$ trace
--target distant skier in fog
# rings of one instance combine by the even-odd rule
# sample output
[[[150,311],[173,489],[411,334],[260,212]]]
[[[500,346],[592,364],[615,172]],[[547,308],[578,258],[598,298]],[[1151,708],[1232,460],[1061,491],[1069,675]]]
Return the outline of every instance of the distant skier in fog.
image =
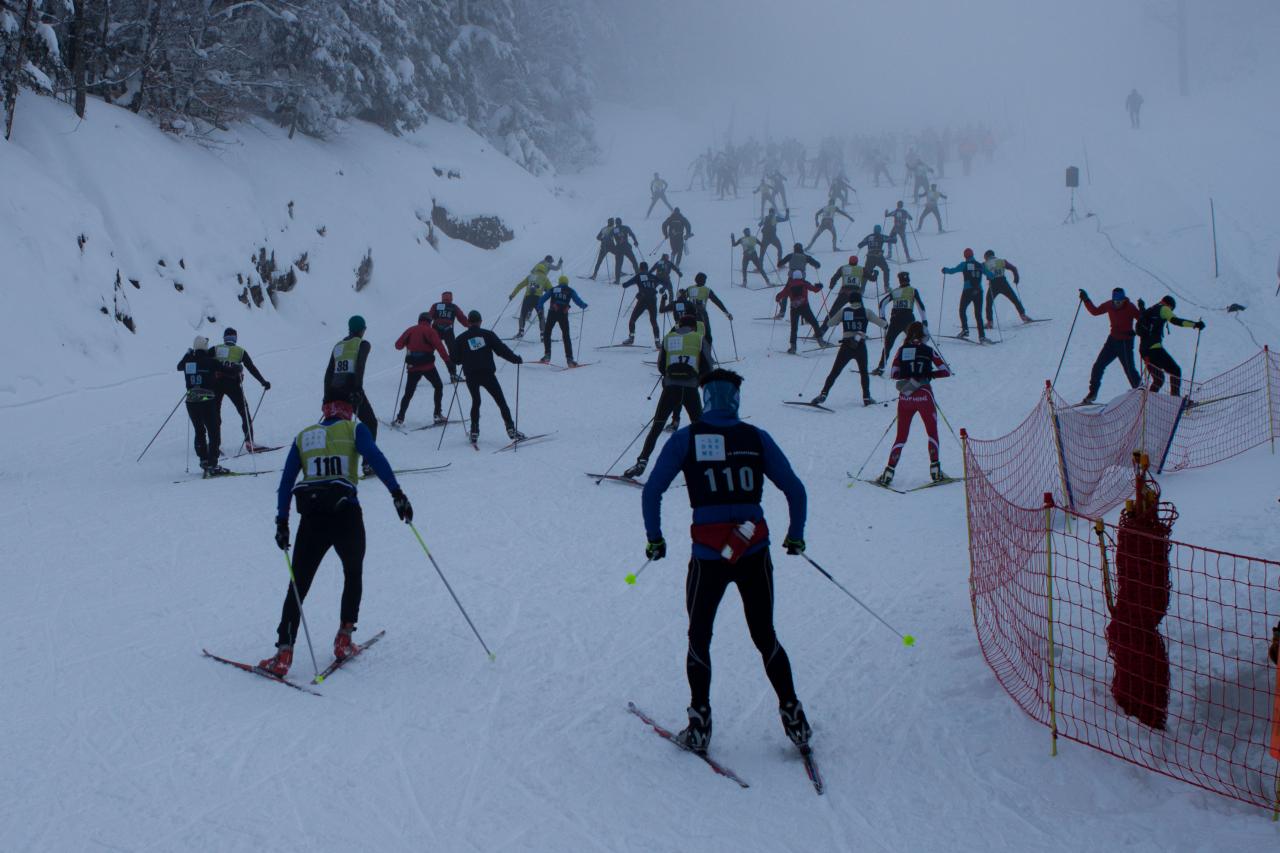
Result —
[[[1125,106],[1130,118],[1132,128],[1137,130],[1140,126],[1140,113],[1144,100],[1135,87],[1130,92],[1125,101]]]
[[[651,200],[646,216],[647,220],[652,212],[655,205],[660,201],[666,205],[669,211],[673,208],[666,197],[666,191],[668,187],[668,183],[660,177],[659,173],[655,172],[650,184]]]

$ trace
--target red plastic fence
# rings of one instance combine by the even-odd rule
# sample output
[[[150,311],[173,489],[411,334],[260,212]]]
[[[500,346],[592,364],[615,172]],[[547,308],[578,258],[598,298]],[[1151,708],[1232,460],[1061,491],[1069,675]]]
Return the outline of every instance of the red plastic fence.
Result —
[[[1190,400],[1133,390],[1100,410],[1072,409],[1048,389],[1039,406],[1011,434],[995,440],[965,439],[966,495],[970,534],[971,594],[976,632],[985,658],[1010,696],[1033,718],[1052,728],[1055,736],[1078,741],[1157,772],[1266,809],[1280,809],[1280,674],[1267,658],[1267,647],[1280,610],[1280,563],[1172,541],[1169,548],[1169,606],[1158,630],[1168,657],[1169,701],[1164,729],[1150,727],[1121,710],[1112,693],[1116,650],[1108,647],[1107,628],[1113,624],[1117,527],[1105,523],[1100,535],[1091,522],[1133,495],[1132,452],[1143,449],[1165,472],[1212,464],[1274,439],[1274,426],[1279,422],[1280,360],[1266,350],[1246,363],[1194,387]]]

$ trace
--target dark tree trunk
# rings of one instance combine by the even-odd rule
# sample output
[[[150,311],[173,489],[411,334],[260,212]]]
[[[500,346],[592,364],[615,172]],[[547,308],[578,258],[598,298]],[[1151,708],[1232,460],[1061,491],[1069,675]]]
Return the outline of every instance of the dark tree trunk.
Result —
[[[86,0],[73,0],[72,43],[73,55],[71,67],[74,91],[74,108],[77,116],[84,119],[86,110],[87,76]]]
[[[7,84],[4,101],[5,119],[5,137],[7,141],[11,136],[20,78],[25,60],[25,54],[33,25],[34,13],[34,0],[27,0],[14,62]]]

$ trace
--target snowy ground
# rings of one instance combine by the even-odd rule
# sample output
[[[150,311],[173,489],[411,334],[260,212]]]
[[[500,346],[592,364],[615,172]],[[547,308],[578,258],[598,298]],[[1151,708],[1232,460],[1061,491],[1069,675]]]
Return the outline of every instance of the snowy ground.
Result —
[[[498,415],[486,405],[479,454],[459,434],[382,432],[379,442],[397,467],[451,461],[449,471],[403,478],[427,541],[498,658],[489,663],[379,484],[363,487],[369,542],[360,637],[386,627],[385,641],[308,697],[201,659],[201,647],[249,661],[270,653],[286,574],[273,540],[273,477],[186,482],[181,412],[139,465],[134,459],[181,391],[173,365],[195,333],[231,323],[273,386],[261,410],[259,437],[282,443],[317,416],[322,364],[348,312],[365,313],[374,347],[366,384],[378,414],[389,418],[401,367],[390,343],[444,286],[494,319],[518,278],[548,250],[582,273],[595,255],[591,236],[607,216],[623,214],[649,249],[661,218],[643,221],[648,173],[659,168],[683,189],[683,168],[705,136],[610,134],[610,167],[561,182],[556,195],[446,127],[401,143],[360,128],[327,145],[254,136],[215,152],[175,142],[108,108],[73,136],[74,118],[57,105],[25,98],[17,142],[0,146],[0,183],[30,191],[4,194],[4,250],[19,261],[4,357],[19,373],[1,399],[11,455],[0,478],[0,527],[6,546],[4,613],[10,644],[1,697],[1,850],[775,850],[1088,849],[1101,837],[1135,850],[1258,848],[1275,840],[1266,816],[1070,743],[1050,760],[1048,735],[1005,697],[976,650],[968,601],[963,496],[959,486],[900,496],[849,483],[845,471],[883,466],[891,408],[855,405],[856,375],[839,379],[830,415],[780,405],[818,392],[830,356],[784,356],[784,330],[752,319],[770,314],[772,292],[729,287],[728,234],[754,222],[751,199],[717,203],[701,192],[673,194],[696,231],[685,273],[704,270],[735,314],[745,413],[777,438],[810,489],[809,553],[919,644],[910,651],[806,565],[777,551],[777,624],[809,713],[829,792],[817,799],[779,727],[772,696],[732,595],[722,605],[715,648],[715,755],[753,784],[744,792],[657,739],[623,710],[630,699],[673,726],[684,715],[683,492],[673,491],[663,509],[673,557],[650,567],[634,589],[621,580],[644,561],[637,491],[582,476],[604,469],[653,412],[644,396],[656,377],[642,350],[606,350],[619,300],[615,287],[574,279],[586,301],[581,371],[520,370],[520,427],[554,439],[502,455]],[[1058,362],[1081,285],[1102,298],[1117,283],[1152,300],[1166,291],[1112,253],[1093,220],[1065,229],[1061,167],[1078,161],[1079,145],[1046,134],[1011,139],[995,163],[943,182],[953,234],[920,237],[926,261],[908,267],[936,315],[941,265],[956,263],[962,247],[992,248],[1020,266],[1028,311],[1055,321],[1017,330],[1005,306],[1001,346],[943,345],[958,374],[937,386],[949,422],[981,436],[1005,433],[1034,403]],[[1259,342],[1278,340],[1270,298],[1274,238],[1253,227],[1278,189],[1262,132],[1195,173],[1219,194],[1219,237],[1230,249],[1222,280],[1211,280],[1204,193],[1180,179],[1230,104],[1198,104],[1132,135],[1122,115],[1088,142],[1093,184],[1081,193],[1123,251],[1204,305],[1248,304],[1244,320]],[[1178,538],[1270,555],[1273,462],[1263,449],[1218,469],[1168,478],[1165,492],[1182,509]],[[476,180],[453,203],[511,216],[520,238],[497,253],[415,244],[413,208],[442,187],[401,179],[452,157]],[[292,249],[333,253],[273,314],[240,307],[226,276],[263,235],[281,227],[289,198],[308,211]],[[214,325],[157,279],[135,294],[136,339],[96,312],[102,272],[118,260],[155,275],[153,256],[182,253],[210,272],[190,289],[218,315]],[[1222,370],[1255,351],[1246,329],[1215,310],[1200,355],[1201,376]],[[324,658],[335,623],[342,574],[330,556],[306,604]],[[1080,395],[1105,325],[1081,317],[1059,387]],[[855,175],[862,209],[844,244],[851,246],[898,196]],[[369,244],[379,265],[371,290],[352,295],[350,270]],[[926,479],[927,459],[917,434],[898,468],[904,486]],[[935,330],[953,331],[958,281],[951,279]],[[821,202],[816,191],[791,191],[798,224]],[[1192,336],[1174,329],[1171,350],[1190,369]],[[1257,165],[1270,186],[1236,187],[1233,175]],[[336,172],[360,168],[367,177],[358,187],[334,186]],[[168,169],[164,186],[135,179],[149,163]],[[238,470],[281,464],[279,454],[230,462]],[[96,256],[78,257],[73,236],[85,228]],[[958,448],[944,432],[943,465],[959,468]],[[731,348],[727,324],[713,314],[721,354]],[[323,222],[342,251],[309,236]],[[409,420],[430,414],[421,388]],[[845,254],[818,253],[825,274]],[[766,507],[775,520],[785,509],[774,491]],[[1103,395],[1124,387],[1114,368]],[[500,375],[514,397],[515,370]],[[295,674],[310,671],[301,647]]]

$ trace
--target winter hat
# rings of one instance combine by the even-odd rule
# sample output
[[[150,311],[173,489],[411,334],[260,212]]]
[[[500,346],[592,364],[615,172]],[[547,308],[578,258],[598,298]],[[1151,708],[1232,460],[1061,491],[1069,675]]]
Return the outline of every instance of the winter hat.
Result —
[[[974,252],[972,248],[964,248],[963,255],[966,260],[974,258]]]
[[[197,335],[194,339],[192,349],[196,351],[208,350],[209,342],[207,338],[203,336]]]
[[[1162,298],[1161,302],[1168,306],[1171,309],[1176,309],[1176,301],[1172,295],[1166,295]]]
[[[715,410],[728,412],[736,417],[740,401],[740,388],[743,378],[738,373],[720,368],[711,371],[701,380],[704,410],[709,411]]]
[[[238,339],[238,335],[237,330],[231,327],[227,327],[223,333],[223,341],[229,344],[234,344]]]
[[[803,245],[797,241],[793,246],[793,250],[798,253],[804,251]]]
[[[804,275],[803,270],[793,270],[790,274],[790,278],[796,280],[803,279]]]
[[[874,226],[873,231],[876,235],[882,233],[882,227],[878,224]]]
[[[984,259],[994,258],[995,254],[993,250],[989,249],[984,252]]]
[[[418,322],[420,323],[429,322],[431,318],[429,312],[421,312],[418,316]]]
[[[558,279],[558,284],[565,285],[569,283],[569,278],[566,274],[561,274]]]
[[[354,315],[348,319],[348,329],[350,334],[355,335],[363,333],[366,329],[366,323],[364,318],[359,315]]]
[[[474,325],[479,325],[482,321],[482,316],[478,310],[472,310],[467,314],[468,322]]]
[[[333,400],[323,403],[322,408],[323,420],[335,419],[349,420],[353,417],[354,409],[350,402],[346,400]]]
[[[1118,301],[1125,300],[1127,297],[1123,288],[1117,287],[1113,289],[1112,296],[1112,300]]]
[[[695,283],[699,285],[705,284],[707,277],[704,272],[700,272],[695,275]]]
[[[910,277],[909,272],[905,271],[900,271],[897,276],[900,282],[909,283],[910,281]]]
[[[906,340],[909,342],[923,340],[925,336],[923,323],[914,320],[908,327],[906,331]]]
[[[849,265],[856,266],[858,263],[858,255],[850,255],[848,259]]]

